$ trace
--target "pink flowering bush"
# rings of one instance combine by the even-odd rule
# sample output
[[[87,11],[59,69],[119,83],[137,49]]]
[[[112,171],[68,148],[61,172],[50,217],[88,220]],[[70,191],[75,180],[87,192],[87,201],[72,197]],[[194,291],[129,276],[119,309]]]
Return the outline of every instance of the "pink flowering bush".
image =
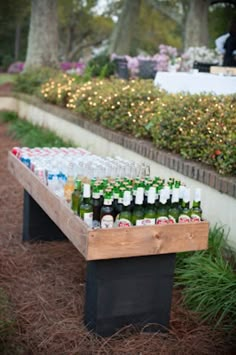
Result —
[[[24,67],[24,63],[22,62],[15,62],[11,64],[8,68],[7,72],[10,73],[19,73],[23,71]]]

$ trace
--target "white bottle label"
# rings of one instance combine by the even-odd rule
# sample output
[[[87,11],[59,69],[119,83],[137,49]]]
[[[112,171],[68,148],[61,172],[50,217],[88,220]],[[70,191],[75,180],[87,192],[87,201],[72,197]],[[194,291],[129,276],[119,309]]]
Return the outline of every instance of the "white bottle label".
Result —
[[[122,218],[121,218],[118,223],[118,227],[130,227],[132,224],[131,223],[128,219]]]
[[[181,223],[187,223],[191,222],[191,218],[187,215],[182,214],[182,215],[179,216],[179,218],[178,222]]]
[[[101,220],[101,228],[107,229],[108,228],[113,228],[114,222],[113,216],[111,215],[104,215]]]
[[[145,218],[144,221],[144,225],[155,225],[155,218]]]
[[[169,222],[169,221],[168,217],[164,216],[160,216],[162,217],[158,217],[156,221],[156,224],[159,224],[157,225],[162,224],[168,224]]]
[[[136,226],[144,226],[144,219],[139,219],[141,220],[136,220]]]
[[[92,228],[93,224],[93,212],[87,212],[89,213],[84,213],[83,219],[84,221],[88,226],[88,227]]]

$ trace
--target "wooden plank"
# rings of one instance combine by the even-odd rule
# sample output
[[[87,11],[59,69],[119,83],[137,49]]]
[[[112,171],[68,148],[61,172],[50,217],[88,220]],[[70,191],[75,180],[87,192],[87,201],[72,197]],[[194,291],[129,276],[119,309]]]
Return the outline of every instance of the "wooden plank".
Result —
[[[10,171],[47,214],[58,226],[87,260],[95,260],[150,255],[154,255],[207,249],[208,245],[209,222],[204,222],[183,224],[161,225],[138,227],[103,229],[92,230],[87,228],[86,224],[77,216],[76,217],[67,205],[44,185],[29,169],[16,158],[13,154],[9,153],[8,166]]]
[[[89,231],[88,251],[87,260],[105,259],[138,256],[163,254],[207,249],[208,243],[209,223],[204,221],[197,223],[162,225],[140,227],[118,228]]]
[[[42,183],[34,173],[17,159],[13,154],[9,152],[8,159],[8,169],[20,183],[24,188],[62,231],[86,259],[87,254],[88,240],[88,230],[87,226],[78,216],[74,215],[73,211],[65,204],[63,200],[50,191],[47,186]]]
[[[229,75],[236,76],[236,68],[232,67],[227,67],[215,66],[211,66],[210,69],[210,73],[214,74],[218,74]]]

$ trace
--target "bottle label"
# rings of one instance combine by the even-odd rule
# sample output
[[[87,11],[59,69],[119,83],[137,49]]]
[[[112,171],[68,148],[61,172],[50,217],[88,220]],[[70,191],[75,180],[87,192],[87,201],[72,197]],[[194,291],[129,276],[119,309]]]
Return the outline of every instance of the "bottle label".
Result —
[[[170,215],[169,216],[168,220],[169,218],[169,224],[173,224],[177,223],[176,218]]]
[[[88,227],[92,228],[93,224],[93,212],[86,212],[88,213],[84,213],[83,219],[84,221],[88,226]]]
[[[162,217],[158,217],[156,221],[156,224],[160,225],[161,224],[168,224],[169,222],[169,221],[168,217],[164,216],[160,216]]]
[[[104,205],[112,205],[112,199],[104,199]]]
[[[192,214],[191,217],[191,221],[194,222],[200,222],[201,220],[200,216],[195,214]]]
[[[191,218],[187,215],[182,214],[182,215],[179,216],[179,218],[178,222],[181,223],[187,223],[191,222]]]
[[[118,222],[118,227],[128,227],[132,226],[131,222],[127,219],[123,218],[121,218]]]
[[[142,219],[138,220],[140,219],[136,220],[136,226],[144,226],[144,219]]]
[[[105,228],[103,229],[109,228],[113,228],[114,220],[112,215],[104,215],[101,220],[101,228]]]
[[[155,225],[155,218],[145,218],[144,221],[144,225]]]

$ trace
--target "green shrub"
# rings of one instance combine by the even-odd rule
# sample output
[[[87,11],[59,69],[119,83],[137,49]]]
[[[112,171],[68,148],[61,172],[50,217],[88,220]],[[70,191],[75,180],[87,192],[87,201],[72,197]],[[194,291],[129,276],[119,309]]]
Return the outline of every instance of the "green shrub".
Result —
[[[236,117],[233,109],[236,102],[236,95],[230,95],[226,96],[169,94],[154,87],[151,80],[139,80],[125,81],[114,79],[95,79],[85,82],[76,82],[74,78],[64,75],[62,79],[59,75],[50,80],[43,85],[41,91],[42,97],[48,102],[66,107],[83,115],[87,118],[97,122],[109,128],[138,138],[151,140],[158,148],[163,149],[179,154],[186,159],[192,159],[207,164],[223,175],[236,175],[236,136],[234,127],[236,126]]]
[[[216,226],[210,231],[209,240],[209,248],[205,251],[195,252],[190,254],[186,253],[177,255],[176,276],[176,281],[175,286],[182,287],[183,289],[184,300],[188,307],[192,310],[200,313],[201,317],[217,327],[219,326],[228,330],[233,330],[236,325],[236,259],[235,252],[229,249],[225,235],[224,228]]]
[[[41,85],[47,81],[52,77],[55,77],[59,72],[58,70],[45,67],[36,70],[36,69],[25,72],[20,73],[17,77],[14,84],[14,90],[18,92],[21,92],[29,94],[33,94],[37,93],[40,89]]]
[[[89,61],[86,67],[84,75],[88,76],[89,73],[89,78],[95,77],[106,78],[107,78],[114,74],[115,70],[115,66],[113,62],[110,61],[110,57],[108,55],[104,54],[100,54]]]

